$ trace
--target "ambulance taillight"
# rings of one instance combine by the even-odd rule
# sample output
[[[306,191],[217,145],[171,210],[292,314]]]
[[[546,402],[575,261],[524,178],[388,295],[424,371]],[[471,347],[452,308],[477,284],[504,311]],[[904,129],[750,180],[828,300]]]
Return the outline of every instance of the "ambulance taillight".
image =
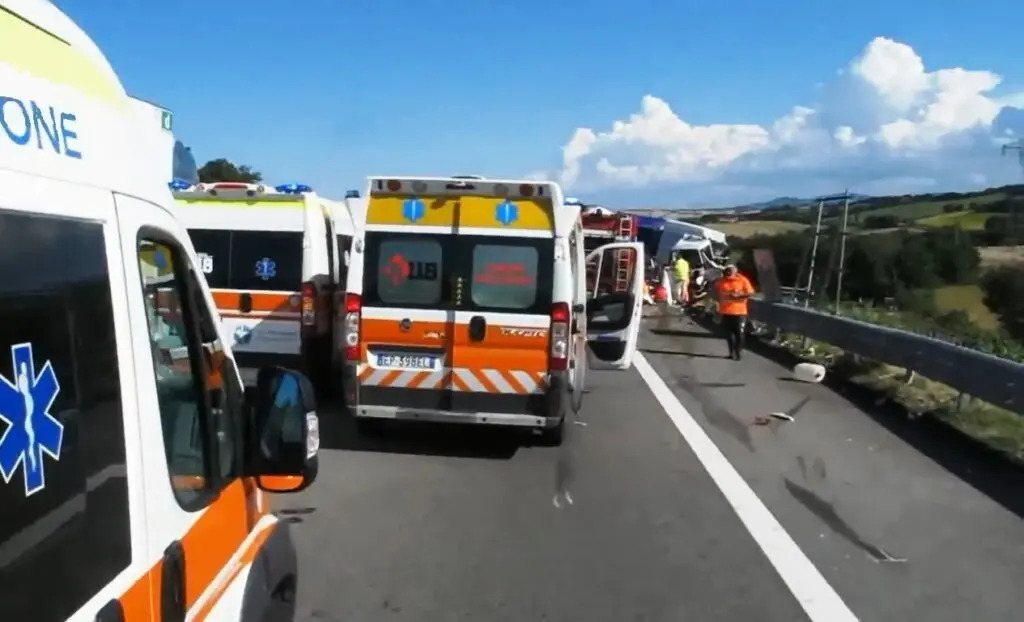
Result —
[[[357,362],[360,357],[360,325],[362,301],[360,294],[348,293],[345,299],[344,337],[345,341],[345,360],[351,362]]]
[[[551,310],[550,351],[549,369],[556,371],[568,369],[570,326],[571,315],[569,305],[565,303],[554,303]]]
[[[316,318],[316,291],[313,282],[303,282],[301,288],[301,324],[304,330],[310,330],[315,326]]]

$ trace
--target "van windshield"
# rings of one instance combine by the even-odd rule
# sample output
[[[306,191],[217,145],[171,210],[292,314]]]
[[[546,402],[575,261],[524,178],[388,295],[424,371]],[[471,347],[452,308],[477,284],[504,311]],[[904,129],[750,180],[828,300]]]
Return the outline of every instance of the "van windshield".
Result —
[[[190,229],[189,234],[198,256],[200,266],[211,288],[246,290],[281,291],[298,291],[302,281],[302,248],[303,234],[299,232],[265,231],[238,231],[203,229]]]

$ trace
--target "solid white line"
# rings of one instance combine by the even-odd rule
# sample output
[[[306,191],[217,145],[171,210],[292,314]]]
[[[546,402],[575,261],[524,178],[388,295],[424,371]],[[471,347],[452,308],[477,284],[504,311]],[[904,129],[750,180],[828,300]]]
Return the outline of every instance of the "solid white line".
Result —
[[[857,622],[858,619],[728,460],[644,357],[637,351],[634,356],[634,366],[705,469],[811,620],[815,622]]]

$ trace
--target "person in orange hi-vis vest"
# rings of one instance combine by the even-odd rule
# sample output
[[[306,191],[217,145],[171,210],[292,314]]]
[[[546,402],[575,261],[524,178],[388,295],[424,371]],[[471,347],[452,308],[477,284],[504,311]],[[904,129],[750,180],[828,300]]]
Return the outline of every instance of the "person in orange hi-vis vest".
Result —
[[[745,337],[745,328],[748,311],[748,300],[755,292],[753,285],[747,277],[738,272],[736,266],[729,264],[725,269],[722,276],[716,284],[716,290],[719,310],[729,349],[729,357],[735,360],[741,360]]]

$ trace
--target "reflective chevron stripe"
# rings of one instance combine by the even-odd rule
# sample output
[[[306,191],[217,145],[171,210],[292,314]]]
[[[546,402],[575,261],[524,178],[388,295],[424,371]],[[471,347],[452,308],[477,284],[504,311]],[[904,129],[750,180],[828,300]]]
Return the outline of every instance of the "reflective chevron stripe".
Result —
[[[364,363],[358,367],[358,376],[361,386],[431,389],[448,389],[465,392],[512,394],[522,394],[543,393],[547,386],[547,372],[489,369],[477,370],[466,368],[446,368],[436,371],[399,370],[382,368],[374,368]]]

